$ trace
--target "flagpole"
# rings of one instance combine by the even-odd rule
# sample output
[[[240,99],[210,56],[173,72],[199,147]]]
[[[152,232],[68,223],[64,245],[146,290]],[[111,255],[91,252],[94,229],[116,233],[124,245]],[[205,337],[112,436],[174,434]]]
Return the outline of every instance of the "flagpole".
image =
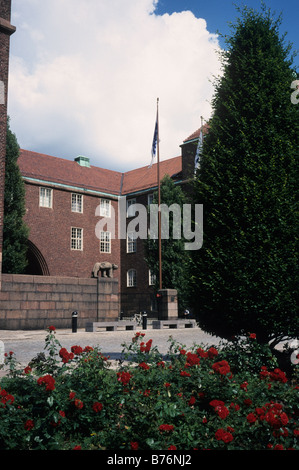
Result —
[[[162,256],[161,235],[161,213],[160,209],[161,201],[160,175],[160,162],[159,141],[159,98],[157,98],[157,169],[158,191],[158,208],[159,206],[158,215],[158,232],[159,254],[159,288],[162,289]]]

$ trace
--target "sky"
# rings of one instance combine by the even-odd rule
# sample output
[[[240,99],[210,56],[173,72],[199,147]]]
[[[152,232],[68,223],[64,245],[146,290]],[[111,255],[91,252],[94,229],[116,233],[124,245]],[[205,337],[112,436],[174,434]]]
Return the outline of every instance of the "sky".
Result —
[[[214,79],[222,73],[219,52],[226,45],[221,35],[230,34],[229,22],[234,23],[239,15],[234,4],[260,9],[260,0],[161,0],[12,0],[12,23],[17,29],[11,39],[8,108],[11,129],[15,134],[21,148],[72,160],[79,155],[89,156],[91,165],[123,172],[150,164],[152,143],[157,109],[157,97],[159,104],[160,160],[180,156],[182,142],[201,126],[201,117],[207,121],[212,114],[211,102],[214,92]],[[293,43],[293,49],[298,49],[298,0],[273,0],[266,5],[283,16],[281,33],[287,32],[287,39]]]

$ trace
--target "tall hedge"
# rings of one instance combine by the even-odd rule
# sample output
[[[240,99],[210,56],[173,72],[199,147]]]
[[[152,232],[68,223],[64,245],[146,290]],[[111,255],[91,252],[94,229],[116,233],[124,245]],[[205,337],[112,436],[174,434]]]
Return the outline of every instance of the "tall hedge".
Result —
[[[291,103],[291,83],[296,79],[296,72],[293,67],[292,46],[285,43],[285,37],[280,36],[281,18],[276,19],[269,10],[262,8],[261,13],[246,7],[240,10],[240,17],[232,27],[232,35],[226,38],[227,48],[223,55],[223,75],[216,81],[210,130],[204,141],[200,167],[197,173],[194,189],[194,203],[202,203],[204,207],[204,237],[202,250],[193,253],[192,295],[200,324],[207,331],[225,337],[244,332],[255,332],[260,342],[278,341],[284,336],[298,336],[299,325],[297,303],[298,281],[298,200],[297,193],[298,171],[299,107]]]

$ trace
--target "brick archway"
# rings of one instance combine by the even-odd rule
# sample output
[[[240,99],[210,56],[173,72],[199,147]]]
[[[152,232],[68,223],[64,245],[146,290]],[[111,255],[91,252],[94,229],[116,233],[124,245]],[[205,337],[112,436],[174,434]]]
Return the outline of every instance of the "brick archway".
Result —
[[[27,252],[28,260],[28,265],[26,270],[26,274],[37,275],[49,276],[50,274],[48,266],[46,261],[44,257],[40,251],[36,246],[34,243],[29,240],[28,239],[27,245],[28,243],[28,254]]]

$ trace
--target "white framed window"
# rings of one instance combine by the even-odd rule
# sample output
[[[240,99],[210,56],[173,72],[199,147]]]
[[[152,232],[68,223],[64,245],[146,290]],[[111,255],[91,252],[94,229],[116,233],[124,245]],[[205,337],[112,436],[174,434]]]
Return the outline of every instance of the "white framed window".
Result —
[[[128,199],[127,202],[127,217],[134,217],[135,215],[135,211],[131,208],[130,210],[130,207],[134,204],[136,204],[136,198],[132,198],[134,199]]]
[[[83,249],[83,230],[82,228],[78,228],[72,227],[71,230],[71,249],[73,250],[82,251]]]
[[[52,189],[41,187],[40,186],[39,197],[39,206],[41,207],[52,208]]]
[[[105,217],[111,217],[111,201],[107,199],[101,199],[100,202],[100,216]]]
[[[71,208],[72,212],[83,213],[83,196],[80,194],[72,193],[71,198]]]
[[[149,270],[149,285],[154,285],[156,281],[156,275],[151,272],[151,270]]]
[[[131,269],[127,271],[127,287],[135,287],[137,284],[137,271],[135,269]]]
[[[100,252],[103,253],[111,253],[111,232],[107,231],[101,231],[100,234]]]
[[[134,232],[128,232],[127,235],[127,253],[133,253],[137,251],[137,244],[136,233]]]

